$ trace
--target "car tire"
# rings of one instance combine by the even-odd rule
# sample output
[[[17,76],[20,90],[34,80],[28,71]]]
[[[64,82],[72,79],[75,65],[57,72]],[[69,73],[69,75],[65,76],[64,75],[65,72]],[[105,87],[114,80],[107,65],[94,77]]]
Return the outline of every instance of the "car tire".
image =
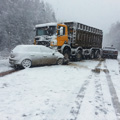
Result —
[[[56,64],[58,65],[62,65],[63,63],[63,59],[61,58],[59,59],[58,59]]]
[[[23,68],[30,68],[32,64],[31,60],[27,59],[24,59],[21,64]]]
[[[114,56],[114,59],[117,59],[117,56]]]
[[[20,66],[19,65],[15,65],[13,66],[15,70],[19,70],[20,68]]]

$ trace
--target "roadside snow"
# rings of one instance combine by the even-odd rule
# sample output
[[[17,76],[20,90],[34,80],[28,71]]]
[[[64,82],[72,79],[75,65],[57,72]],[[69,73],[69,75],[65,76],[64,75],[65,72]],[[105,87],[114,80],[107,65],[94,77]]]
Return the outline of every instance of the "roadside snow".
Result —
[[[0,73],[3,72],[10,70],[14,69],[10,66],[8,57],[1,57],[0,55]]]

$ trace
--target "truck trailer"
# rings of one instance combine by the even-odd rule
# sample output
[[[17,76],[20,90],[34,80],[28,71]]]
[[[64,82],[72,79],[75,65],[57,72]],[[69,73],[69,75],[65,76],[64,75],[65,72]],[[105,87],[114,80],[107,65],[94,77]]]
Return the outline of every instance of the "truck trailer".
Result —
[[[39,24],[35,26],[36,35],[35,37],[34,44],[37,45],[44,45],[52,48],[53,49],[57,49],[59,52],[63,54],[65,58],[65,62],[67,63],[70,59],[75,59],[73,60],[79,61],[83,58],[88,57],[92,58],[90,59],[98,58],[100,57],[102,45],[103,34],[102,30],[86,25],[76,22],[66,22],[62,23],[53,23]]]

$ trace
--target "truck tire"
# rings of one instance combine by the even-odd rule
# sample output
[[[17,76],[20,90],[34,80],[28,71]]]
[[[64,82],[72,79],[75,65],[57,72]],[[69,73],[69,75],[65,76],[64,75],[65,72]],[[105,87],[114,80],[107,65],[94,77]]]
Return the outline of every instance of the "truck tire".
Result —
[[[102,58],[101,57],[100,52],[98,49],[95,54],[95,58],[98,59]]]
[[[64,58],[64,64],[68,64],[70,58],[70,54],[68,50],[67,49],[63,52]]]
[[[93,59],[95,58],[95,54],[93,50],[90,55],[90,58]]]
[[[82,58],[82,52],[79,50],[76,55],[76,61],[80,61]]]

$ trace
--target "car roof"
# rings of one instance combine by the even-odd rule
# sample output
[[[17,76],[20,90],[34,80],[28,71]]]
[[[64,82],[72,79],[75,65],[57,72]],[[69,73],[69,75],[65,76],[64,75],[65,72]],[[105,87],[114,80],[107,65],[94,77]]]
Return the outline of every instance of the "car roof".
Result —
[[[13,50],[14,51],[20,51],[29,50],[33,50],[34,49],[35,50],[40,49],[44,51],[49,50],[51,51],[52,49],[48,47],[41,45],[20,45],[16,46]]]
[[[103,47],[103,50],[114,51],[118,51],[116,48],[112,47]]]
[[[103,47],[103,49],[115,49],[117,48],[109,47]]]
[[[44,48],[48,48],[48,47],[41,45],[19,45],[15,47],[39,47]]]

